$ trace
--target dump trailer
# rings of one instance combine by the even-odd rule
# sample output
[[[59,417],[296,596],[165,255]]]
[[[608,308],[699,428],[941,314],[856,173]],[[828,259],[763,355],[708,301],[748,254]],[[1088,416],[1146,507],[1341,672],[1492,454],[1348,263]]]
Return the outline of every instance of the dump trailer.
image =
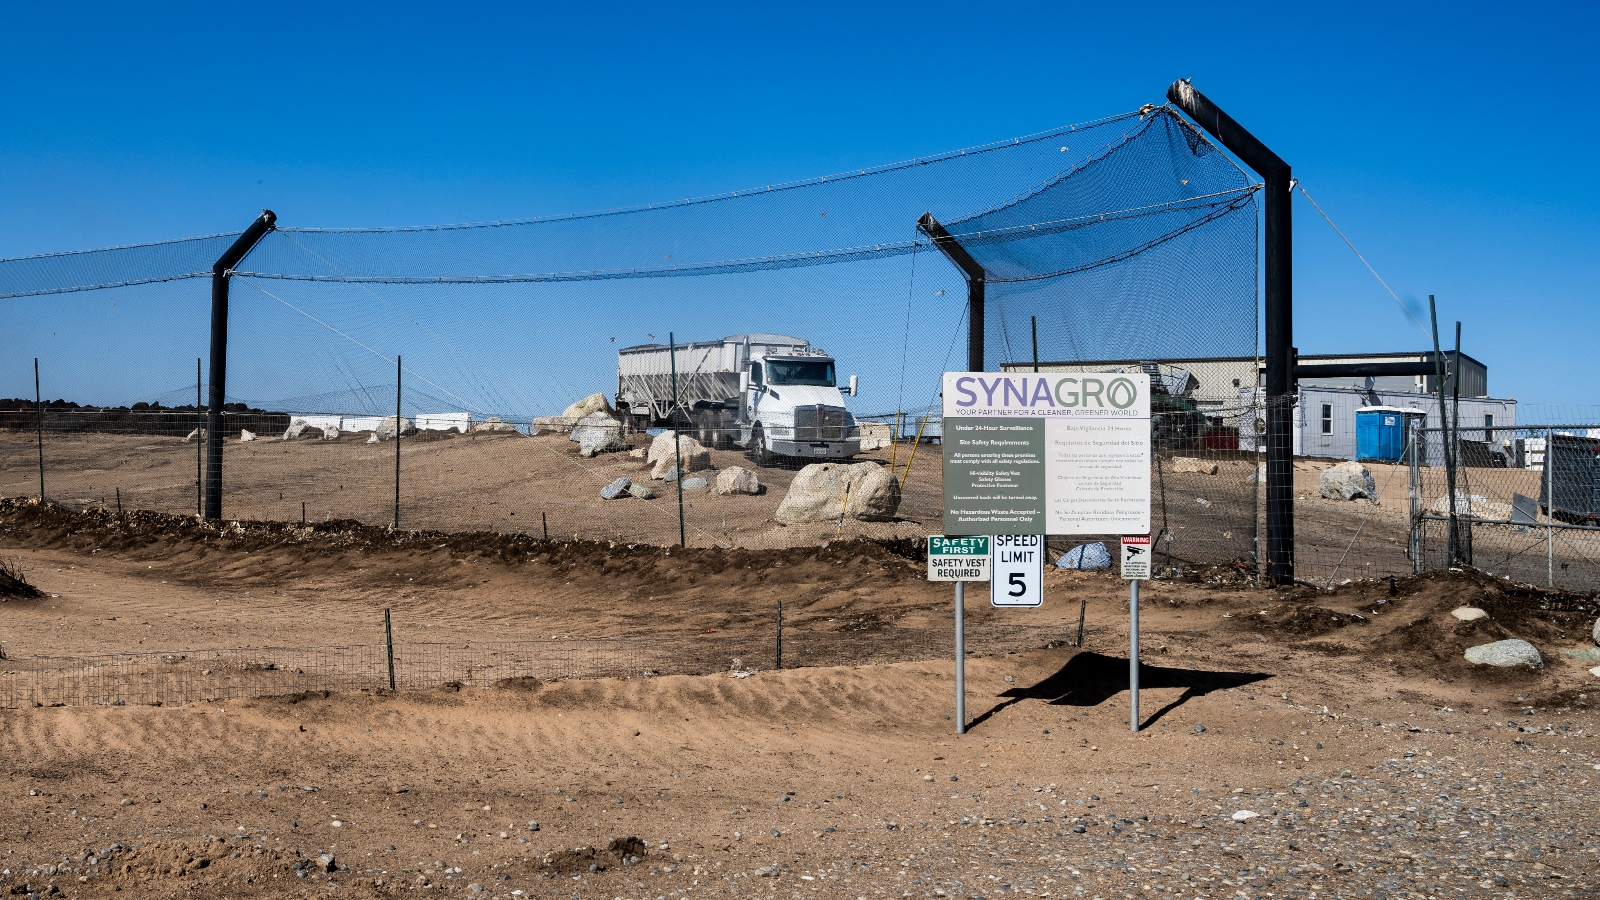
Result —
[[[856,395],[858,379],[851,375],[843,392],[838,385],[835,360],[803,339],[785,335],[754,333],[675,345],[676,403],[673,388],[674,351],[659,343],[619,349],[616,407],[637,428],[676,426],[695,436],[703,445],[724,449],[736,446],[750,451],[757,464],[770,464],[777,457],[833,459],[849,458],[860,452],[860,429],[844,403],[844,395]]]

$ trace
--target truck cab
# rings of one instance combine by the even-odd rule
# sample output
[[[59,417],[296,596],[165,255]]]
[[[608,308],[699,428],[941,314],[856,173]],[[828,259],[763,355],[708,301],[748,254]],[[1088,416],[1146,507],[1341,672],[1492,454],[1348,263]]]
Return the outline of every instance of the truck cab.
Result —
[[[770,464],[775,456],[815,459],[845,459],[860,453],[860,429],[844,404],[844,393],[854,396],[858,385],[853,375],[845,392],[839,389],[835,361],[821,352],[805,352],[752,356],[740,377],[739,442],[761,464]]]

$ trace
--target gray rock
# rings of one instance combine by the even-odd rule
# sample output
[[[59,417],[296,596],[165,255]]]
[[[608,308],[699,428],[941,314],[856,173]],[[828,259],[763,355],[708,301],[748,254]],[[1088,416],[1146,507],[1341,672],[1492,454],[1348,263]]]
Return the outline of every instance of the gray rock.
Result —
[[[648,485],[640,483],[634,483],[629,486],[628,491],[629,495],[637,499],[646,500],[654,499],[655,495],[653,489]]]
[[[374,436],[379,440],[390,440],[396,438],[397,418],[393,416],[388,416],[380,420],[374,431]],[[414,435],[417,431],[412,420],[403,417],[398,419],[398,432],[400,436]]]
[[[682,483],[683,490],[697,490],[707,487],[708,483],[707,479],[698,476],[684,479]]]
[[[628,477],[620,477],[603,487],[600,491],[601,498],[605,500],[616,499],[627,494],[632,483]]]
[[[676,468],[681,460],[683,471],[689,473],[710,468],[710,451],[689,435],[681,435],[675,452],[672,432],[667,432],[655,437],[647,453],[646,460],[653,466],[651,477],[656,480],[672,480],[664,478],[668,471]]]
[[[872,462],[853,464],[826,463],[806,465],[795,478],[774,517],[780,524],[789,525],[811,522],[836,522],[843,516],[863,521],[889,521],[894,517],[901,500],[899,482],[885,467]]]
[[[488,417],[482,422],[470,425],[470,431],[474,433],[513,433],[517,431],[514,424],[503,422],[499,417]]]
[[[586,458],[591,457],[603,452],[614,452],[627,450],[628,446],[623,437],[623,424],[602,410],[584,417],[571,431],[569,439],[579,444],[579,455]]]
[[[761,485],[755,472],[740,466],[732,466],[718,473],[716,485],[712,493],[721,494],[744,494],[755,495],[760,493]]]
[[[1600,645],[1600,619],[1597,619],[1592,631],[1592,635],[1594,642],[1598,645]]]
[[[1094,542],[1075,546],[1056,561],[1056,566],[1061,569],[1092,570],[1107,569],[1111,567],[1111,556],[1103,543]]]
[[[1524,665],[1534,668],[1543,668],[1542,657],[1534,646],[1526,641],[1518,639],[1509,639],[1471,647],[1465,651],[1465,658],[1474,664],[1501,667],[1514,667]]]
[[[1572,650],[1562,650],[1559,654],[1561,658],[1587,664],[1600,663],[1600,647]]]
[[[1374,477],[1369,469],[1365,466],[1353,461],[1348,461],[1328,468],[1319,475],[1319,485],[1321,496],[1330,499],[1347,500],[1363,499],[1376,500],[1377,490]]]
[[[613,408],[603,393],[594,393],[575,402],[563,411],[562,418],[569,418],[575,420],[580,420],[596,412],[613,413]]]

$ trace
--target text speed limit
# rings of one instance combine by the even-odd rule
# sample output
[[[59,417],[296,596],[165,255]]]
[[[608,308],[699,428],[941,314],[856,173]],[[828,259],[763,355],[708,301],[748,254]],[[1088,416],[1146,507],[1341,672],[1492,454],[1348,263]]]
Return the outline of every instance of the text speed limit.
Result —
[[[997,535],[991,537],[991,604],[996,607],[1038,607],[1043,603],[1043,567],[1045,552],[1045,541],[1043,535]]]

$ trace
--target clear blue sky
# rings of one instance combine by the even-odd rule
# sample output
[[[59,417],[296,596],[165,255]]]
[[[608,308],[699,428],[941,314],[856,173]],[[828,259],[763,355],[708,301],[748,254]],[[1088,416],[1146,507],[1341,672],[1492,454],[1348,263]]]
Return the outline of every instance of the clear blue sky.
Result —
[[[1142,4],[679,4],[278,4],[265,5],[9,4],[0,46],[0,258],[238,229],[267,206],[287,225],[416,224],[510,218],[681,197],[843,170],[1018,135],[1159,102],[1172,79],[1186,76],[1295,166],[1296,174],[1401,295],[1420,303],[1436,293],[1445,322],[1465,321],[1465,350],[1490,365],[1491,393],[1543,404],[1600,404],[1588,366],[1599,335],[1600,186],[1593,100],[1596,4],[1296,5]],[[1421,348],[1426,339],[1304,202],[1297,199],[1296,340],[1303,353]]]

